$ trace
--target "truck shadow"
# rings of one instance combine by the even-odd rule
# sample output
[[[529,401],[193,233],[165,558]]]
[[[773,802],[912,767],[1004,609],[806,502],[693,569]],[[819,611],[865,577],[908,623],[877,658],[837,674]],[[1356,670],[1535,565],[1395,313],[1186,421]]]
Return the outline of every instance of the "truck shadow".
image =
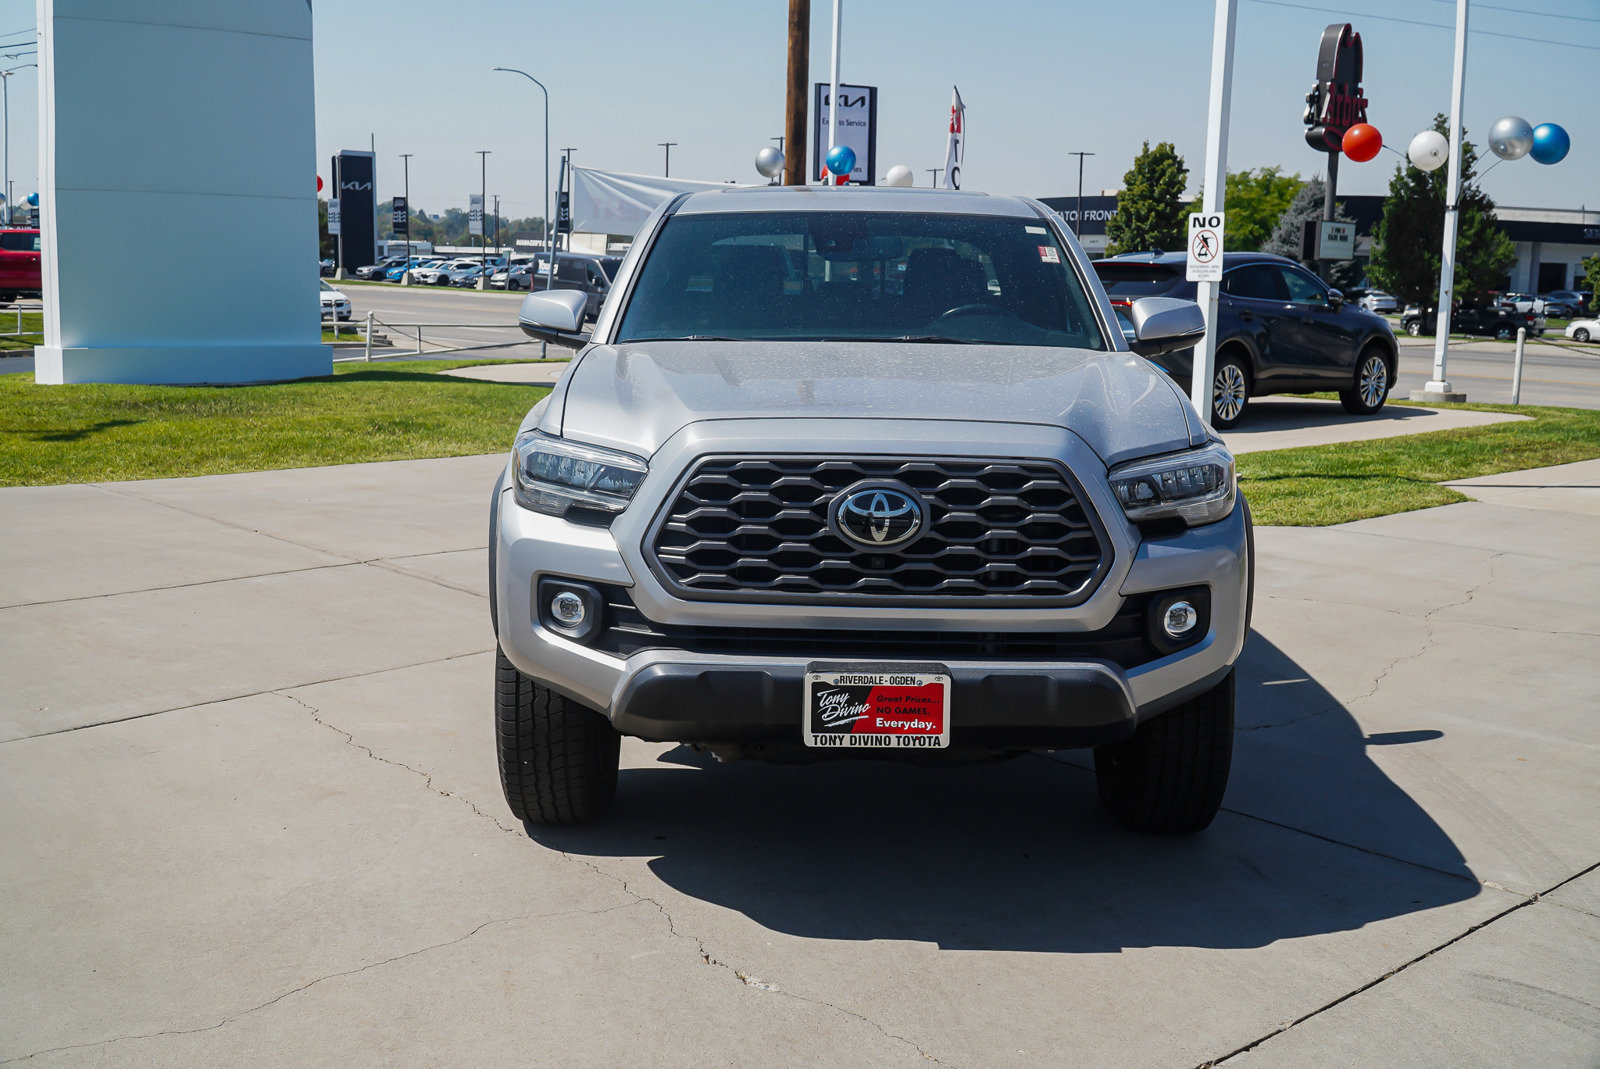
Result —
[[[1481,890],[1455,845],[1431,818],[1366,756],[1366,745],[1411,745],[1439,737],[1427,728],[1366,738],[1348,711],[1270,642],[1253,633],[1240,666],[1239,744],[1225,809],[1206,832],[1180,839],[1126,833],[1102,814],[1087,751],[1028,757],[997,765],[931,768],[874,762],[839,762],[793,767],[741,763],[723,766],[686,748],[667,749],[648,767],[623,769],[616,806],[605,822],[580,829],[529,828],[529,835],[551,848],[592,857],[647,857],[654,876],[679,893],[740,912],[768,929],[808,938],[921,940],[944,948],[1079,953],[1159,946],[1260,947],[1279,940],[1347,930],[1473,897]]]

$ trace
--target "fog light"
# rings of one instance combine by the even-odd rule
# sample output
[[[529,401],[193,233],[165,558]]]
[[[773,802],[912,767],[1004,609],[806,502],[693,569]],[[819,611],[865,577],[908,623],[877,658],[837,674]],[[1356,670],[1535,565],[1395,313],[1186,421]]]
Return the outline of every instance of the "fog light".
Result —
[[[1167,635],[1174,639],[1181,639],[1192,631],[1199,619],[1199,614],[1195,607],[1187,601],[1177,601],[1168,607],[1162,619],[1163,628]]]
[[[550,601],[550,612],[555,621],[565,627],[576,629],[581,628],[585,621],[587,613],[583,599],[577,594],[570,591],[560,591]]]

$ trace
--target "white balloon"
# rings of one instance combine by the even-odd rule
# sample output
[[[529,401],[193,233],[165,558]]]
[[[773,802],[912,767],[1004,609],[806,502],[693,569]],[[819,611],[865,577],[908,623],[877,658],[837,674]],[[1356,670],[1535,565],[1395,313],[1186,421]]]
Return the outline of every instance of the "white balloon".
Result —
[[[1433,171],[1445,163],[1449,153],[1449,143],[1443,134],[1433,130],[1427,130],[1415,136],[1410,143],[1407,154],[1412,164],[1424,171]]]
[[[883,184],[887,186],[902,187],[909,187],[913,185],[913,173],[908,166],[901,164],[890,166],[884,177]]]
[[[1489,130],[1488,140],[1491,151],[1502,160],[1515,160],[1527,156],[1533,145],[1533,128],[1527,121],[1517,116],[1507,116],[1495,122]]]
[[[774,178],[782,172],[784,165],[784,154],[774,146],[766,146],[759,150],[755,158],[755,166],[759,173],[768,178]]]

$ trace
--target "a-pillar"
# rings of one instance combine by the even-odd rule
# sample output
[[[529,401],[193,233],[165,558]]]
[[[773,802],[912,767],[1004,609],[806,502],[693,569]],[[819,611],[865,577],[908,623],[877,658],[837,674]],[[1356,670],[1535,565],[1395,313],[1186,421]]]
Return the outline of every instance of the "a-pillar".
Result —
[[[37,382],[232,383],[290,379],[331,374],[331,350],[321,344],[314,123],[312,20],[309,0],[254,0],[250,3],[196,3],[191,0],[38,0],[44,344],[35,351]]]

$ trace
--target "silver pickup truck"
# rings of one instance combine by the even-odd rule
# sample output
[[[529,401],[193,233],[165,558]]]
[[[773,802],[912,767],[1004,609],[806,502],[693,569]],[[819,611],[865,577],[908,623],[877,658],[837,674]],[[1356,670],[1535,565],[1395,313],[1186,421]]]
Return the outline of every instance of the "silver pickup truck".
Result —
[[[1034,751],[1092,747],[1101,800],[1121,823],[1140,830],[1177,833],[1205,828],[1221,805],[1233,746],[1234,672],[1249,622],[1253,567],[1249,509],[1237,490],[1233,458],[1169,378],[1142,357],[1194,345],[1204,326],[1194,303],[1156,297],[1132,302],[1128,342],[1078,243],[1049,210],[1030,200],[933,190],[769,187],[684,194],[662,205],[643,227],[590,334],[583,334],[584,294],[534,291],[519,310],[527,334],[579,350],[553,390],[524,419],[491,500],[490,594],[497,641],[496,715],[501,781],[514,816],[531,823],[574,823],[602,815],[617,793],[620,736],[694,744],[722,758],[986,760]]]

